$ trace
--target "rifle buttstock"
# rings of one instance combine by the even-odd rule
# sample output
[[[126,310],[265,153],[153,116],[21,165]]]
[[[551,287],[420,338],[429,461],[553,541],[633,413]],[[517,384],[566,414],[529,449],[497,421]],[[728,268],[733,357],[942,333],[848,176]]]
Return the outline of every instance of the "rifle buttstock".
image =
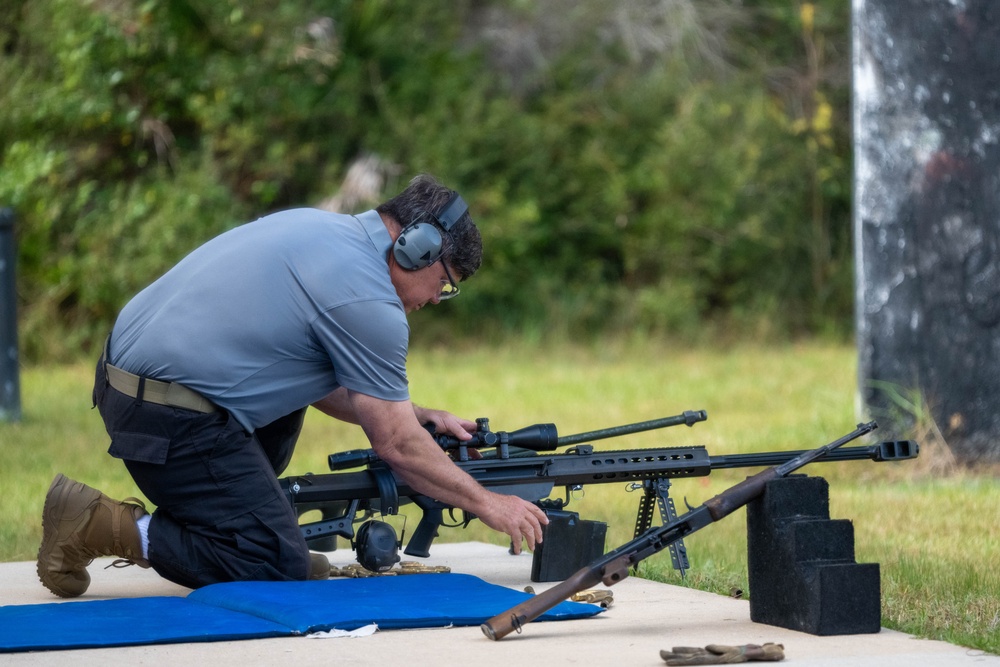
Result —
[[[522,626],[534,620],[547,611],[581,591],[592,588],[603,581],[607,586],[616,583],[627,576],[630,562],[628,555],[623,555],[606,564],[597,563],[579,570],[568,579],[528,599],[512,608],[493,617],[480,626],[485,636],[492,640],[496,641],[515,631],[520,633]]]

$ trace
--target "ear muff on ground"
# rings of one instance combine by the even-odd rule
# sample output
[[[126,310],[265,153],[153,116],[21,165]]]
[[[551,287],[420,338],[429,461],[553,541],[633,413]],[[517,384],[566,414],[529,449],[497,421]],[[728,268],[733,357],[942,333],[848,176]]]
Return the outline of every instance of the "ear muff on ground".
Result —
[[[401,545],[396,535],[395,529],[389,524],[383,521],[369,520],[362,524],[357,532],[356,538],[353,543],[359,563],[368,570],[375,572],[386,571],[401,560],[398,551]]]

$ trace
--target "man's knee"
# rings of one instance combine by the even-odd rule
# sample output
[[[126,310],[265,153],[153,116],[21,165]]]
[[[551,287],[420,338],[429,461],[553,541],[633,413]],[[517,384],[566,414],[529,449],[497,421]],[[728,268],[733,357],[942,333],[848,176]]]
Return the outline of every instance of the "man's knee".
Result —
[[[301,581],[309,578],[311,564],[309,551],[298,530],[293,534],[284,534],[269,527],[266,533],[258,532],[239,540],[247,551],[240,550],[241,554],[246,553],[247,557],[245,567],[257,567],[257,572],[245,578],[253,580],[292,580]],[[254,539],[259,540],[251,547],[249,543]]]
[[[309,579],[312,565],[309,549],[296,526],[277,527],[268,523],[266,513],[250,512],[213,526],[195,526],[175,521],[161,509],[154,513],[149,533],[150,541],[150,561],[154,569],[166,578],[190,587],[198,587],[214,583],[256,580],[277,581],[304,580]]]

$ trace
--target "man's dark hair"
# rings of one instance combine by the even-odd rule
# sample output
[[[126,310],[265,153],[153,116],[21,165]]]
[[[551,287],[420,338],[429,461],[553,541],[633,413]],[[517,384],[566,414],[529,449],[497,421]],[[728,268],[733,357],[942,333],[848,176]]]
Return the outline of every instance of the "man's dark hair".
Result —
[[[432,222],[440,228],[436,221],[435,215],[441,212],[452,197],[453,191],[442,185],[430,175],[423,174],[414,178],[403,192],[382,204],[376,209],[379,213],[391,217],[403,228],[415,222],[426,221]],[[442,259],[458,272],[460,281],[472,276],[482,264],[482,241],[480,233],[468,212],[465,212],[447,232],[441,229],[443,240],[443,252]]]

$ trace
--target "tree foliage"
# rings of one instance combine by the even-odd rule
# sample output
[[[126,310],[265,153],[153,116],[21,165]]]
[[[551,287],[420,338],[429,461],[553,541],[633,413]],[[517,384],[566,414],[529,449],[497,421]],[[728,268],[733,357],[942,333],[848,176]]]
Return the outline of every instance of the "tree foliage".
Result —
[[[743,332],[785,335],[851,329],[848,7],[843,2],[770,3],[759,0],[574,0],[461,0],[449,3],[396,3],[384,0],[11,0],[0,11],[0,202],[18,213],[21,346],[29,358],[58,358],[94,348],[126,300],[194,247],[218,232],[276,209],[316,204],[336,193],[353,162],[377,155],[385,176],[381,196],[394,194],[415,173],[428,171],[463,192],[483,230],[488,259],[463,299],[418,314],[435,334],[474,335],[510,331],[586,335],[636,330],[689,338],[734,324]]]

